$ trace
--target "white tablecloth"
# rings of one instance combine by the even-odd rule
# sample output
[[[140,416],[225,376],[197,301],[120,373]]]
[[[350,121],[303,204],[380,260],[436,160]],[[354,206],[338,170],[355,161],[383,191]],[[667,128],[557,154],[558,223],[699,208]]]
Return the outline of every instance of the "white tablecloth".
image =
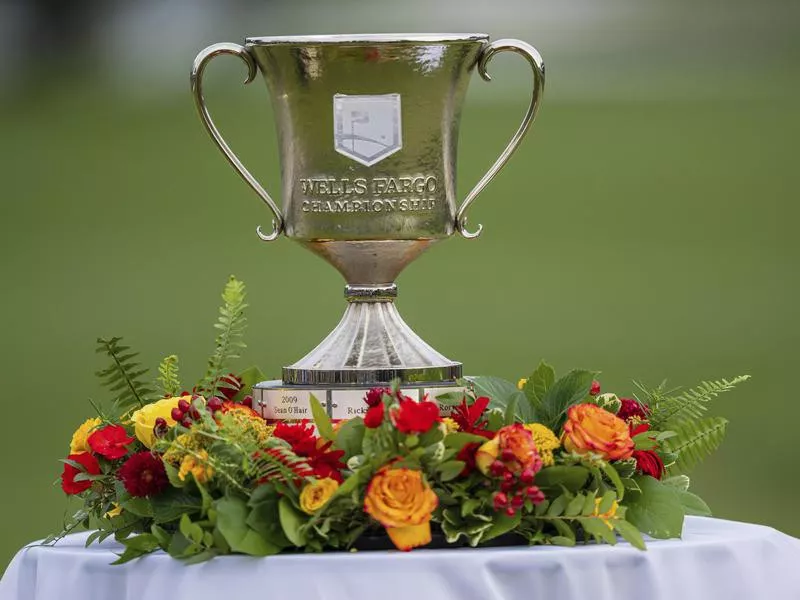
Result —
[[[421,550],[405,553],[385,551],[312,555],[285,555],[260,559],[238,556],[217,558],[203,564],[187,566],[159,552],[121,566],[109,566],[120,546],[110,541],[84,548],[85,534],[70,535],[54,547],[28,547],[18,552],[0,583],[0,600],[236,600],[240,599],[317,600],[492,600],[496,599],[557,600],[800,600],[800,541],[764,526],[697,517],[687,519],[683,540],[649,541],[649,550],[642,553],[621,542],[617,547],[590,545],[568,549],[555,547],[518,547],[483,549]]]

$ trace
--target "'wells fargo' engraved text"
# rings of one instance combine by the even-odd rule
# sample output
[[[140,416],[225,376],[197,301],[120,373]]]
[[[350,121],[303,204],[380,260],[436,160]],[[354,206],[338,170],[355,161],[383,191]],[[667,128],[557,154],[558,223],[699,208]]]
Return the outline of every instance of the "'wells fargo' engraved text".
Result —
[[[301,205],[302,212],[321,213],[379,213],[402,212],[424,212],[436,210],[437,201],[434,195],[438,190],[438,179],[431,175],[415,176],[360,178],[304,178],[299,180],[302,193],[306,196]],[[337,199],[329,198],[336,195]]]

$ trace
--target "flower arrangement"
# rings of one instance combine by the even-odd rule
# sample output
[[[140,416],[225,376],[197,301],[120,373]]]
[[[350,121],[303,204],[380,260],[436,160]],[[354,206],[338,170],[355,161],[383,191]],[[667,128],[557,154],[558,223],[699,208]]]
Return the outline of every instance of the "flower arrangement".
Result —
[[[558,379],[553,368],[542,361],[530,376],[515,383],[492,377],[465,378],[465,392],[416,401],[404,396],[397,384],[365,393],[365,416],[333,423],[320,404],[312,399],[313,421],[267,423],[253,408],[247,388],[264,377],[254,368],[232,375],[227,366],[243,346],[245,292],[243,284],[232,277],[224,289],[215,350],[201,380],[189,391],[180,386],[177,356],[167,356],[158,367],[157,392],[120,338],[99,339],[99,351],[110,357],[110,367],[97,373],[114,395],[113,406],[80,424],[73,436],[60,480],[65,494],[82,497],[83,505],[53,541],[80,526],[94,529],[86,544],[113,536],[126,547],[118,564],[161,548],[174,557],[195,562],[230,553],[265,556],[283,552],[358,549],[366,539],[387,539],[400,551],[423,547],[436,538],[445,544],[478,546],[492,542],[566,545],[594,542],[614,544],[621,538],[644,550],[643,533],[654,538],[680,537],[684,514],[710,515],[707,505],[689,490],[689,470],[720,445],[727,421],[704,415],[709,401],[749,377],[707,382],[685,391],[638,386],[635,398],[603,393],[595,372],[574,369]]]

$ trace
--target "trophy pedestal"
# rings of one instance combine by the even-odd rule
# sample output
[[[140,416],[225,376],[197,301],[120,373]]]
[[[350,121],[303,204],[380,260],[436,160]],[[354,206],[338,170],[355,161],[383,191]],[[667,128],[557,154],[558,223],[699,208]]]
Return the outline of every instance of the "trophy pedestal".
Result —
[[[283,368],[283,382],[290,385],[327,386],[359,386],[369,388],[388,384],[398,378],[402,384],[411,384],[417,387],[428,385],[453,385],[462,374],[462,365],[446,358],[426,343],[403,321],[393,301],[397,293],[397,287],[394,283],[374,285],[346,285],[345,292],[348,306],[339,324],[316,348],[296,363]]]
[[[275,380],[258,383],[253,387],[254,407],[268,422],[313,419],[310,402],[312,395],[318,400],[332,420],[340,420],[363,416],[368,408],[364,400],[367,391],[375,385],[342,386],[289,385],[282,381]],[[445,382],[438,384],[403,384],[400,389],[401,393],[416,400],[421,400],[427,396],[428,400],[435,401],[438,396],[448,393],[463,393],[466,389],[451,382]],[[448,416],[452,407],[443,403],[440,407],[441,416]]]

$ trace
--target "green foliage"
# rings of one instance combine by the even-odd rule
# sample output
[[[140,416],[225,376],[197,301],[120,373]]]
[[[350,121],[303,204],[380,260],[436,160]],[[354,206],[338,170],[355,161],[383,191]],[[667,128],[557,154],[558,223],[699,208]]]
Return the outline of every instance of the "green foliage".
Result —
[[[280,547],[269,542],[253,528],[248,525],[248,519],[250,511],[245,500],[237,497],[223,497],[214,504],[217,514],[217,528],[232,550],[255,556],[266,556],[280,552]]]
[[[640,531],[657,539],[680,537],[683,525],[684,515],[683,505],[677,489],[670,485],[666,485],[649,476],[641,476],[634,479],[638,485],[638,491],[629,489],[626,498],[626,519]]]
[[[514,383],[498,377],[483,376],[465,377],[465,383],[472,391],[475,397],[485,396],[491,399],[490,407],[505,411],[510,403],[515,402],[517,414],[524,422],[530,422],[532,415],[528,409],[528,404],[524,400],[524,395]],[[456,402],[460,403],[461,399]]]
[[[728,421],[721,417],[705,417],[707,418],[692,420],[688,419],[669,425],[676,435],[662,442],[667,451],[677,454],[677,459],[674,465],[669,468],[670,474],[689,472],[695,465],[715,451],[719,446],[724,438]]]
[[[155,395],[145,382],[146,368],[141,368],[141,364],[135,361],[139,353],[130,352],[130,347],[121,344],[122,337],[107,338],[97,338],[98,346],[96,352],[106,354],[111,360],[111,365],[95,373],[106,387],[113,393],[116,410],[121,413],[142,407],[151,402],[155,399]]]
[[[173,397],[178,395],[181,391],[181,386],[179,378],[179,360],[177,355],[169,355],[164,358],[159,365],[158,370],[159,375],[157,379],[163,397]]]
[[[649,421],[653,430],[674,430],[673,423],[693,419],[699,419],[707,409],[709,401],[721,394],[733,389],[739,384],[749,379],[750,375],[736,376],[732,380],[724,379],[713,381],[705,381],[694,388],[689,389],[682,393],[673,395],[672,392],[664,392],[664,383],[654,390],[648,390],[640,384],[636,384],[643,392],[645,396],[643,400],[650,407],[651,413]]]
[[[311,410],[315,424],[322,438],[333,441],[335,438],[331,420],[326,411],[317,398],[311,393],[310,400]]]
[[[216,338],[216,344],[214,352],[208,361],[208,367],[204,376],[197,386],[198,392],[210,397],[218,394],[221,384],[221,380],[228,372],[227,368],[230,361],[239,357],[239,352],[247,346],[242,340],[246,324],[246,319],[244,311],[247,307],[245,300],[245,288],[244,283],[231,276],[222,293],[223,304],[220,309],[220,316],[214,326],[219,332]]]
[[[564,376],[555,381],[547,390],[542,398],[534,406],[534,420],[545,425],[553,431],[560,431],[566,418],[567,411],[570,407],[583,401],[588,395],[593,381],[597,374],[596,372],[583,370],[572,370]]]

